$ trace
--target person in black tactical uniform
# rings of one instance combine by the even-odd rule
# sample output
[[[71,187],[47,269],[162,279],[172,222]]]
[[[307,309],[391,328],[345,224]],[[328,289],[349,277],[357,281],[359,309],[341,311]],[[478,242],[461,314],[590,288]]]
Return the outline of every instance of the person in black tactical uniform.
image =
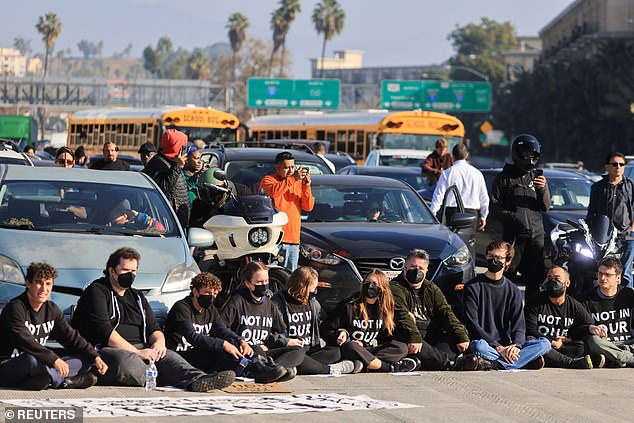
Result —
[[[526,299],[538,292],[540,283],[544,280],[545,275],[544,256],[544,227],[541,213],[546,212],[550,207],[550,195],[545,177],[535,170],[540,154],[540,145],[537,139],[531,135],[521,134],[514,139],[512,145],[512,164],[506,164],[501,173],[496,176],[491,192],[491,212],[499,218],[503,224],[502,239],[513,245],[515,250],[515,257],[507,272],[507,276],[514,281],[517,270],[523,275],[526,286]]]

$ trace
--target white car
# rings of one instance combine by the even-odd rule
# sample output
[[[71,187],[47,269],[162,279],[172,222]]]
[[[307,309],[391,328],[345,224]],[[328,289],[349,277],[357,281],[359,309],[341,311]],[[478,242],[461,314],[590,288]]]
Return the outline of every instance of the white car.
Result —
[[[3,140],[0,140],[0,164],[11,164],[29,166],[34,166],[32,162],[28,156],[24,153],[16,151],[10,142],[3,142]]]
[[[432,151],[427,150],[405,149],[375,149],[370,152],[367,157],[364,164],[366,166],[395,166],[416,167],[420,167],[424,162],[427,157]]]

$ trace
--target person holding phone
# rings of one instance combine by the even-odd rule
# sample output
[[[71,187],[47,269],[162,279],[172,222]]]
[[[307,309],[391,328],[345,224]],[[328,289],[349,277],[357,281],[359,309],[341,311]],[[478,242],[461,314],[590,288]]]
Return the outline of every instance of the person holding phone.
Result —
[[[175,129],[167,129],[163,135],[161,141],[161,149],[148,163],[143,172],[150,176],[157,184],[163,192],[176,213],[179,220],[183,228],[188,227],[191,207],[190,202],[188,188],[182,168],[185,164],[187,155],[187,135]]]
[[[513,141],[511,150],[513,163],[505,165],[502,171],[495,178],[490,196],[490,206],[491,214],[496,215],[502,223],[502,239],[513,245],[515,250],[514,259],[505,274],[510,279],[516,282],[516,275],[518,271],[523,275],[527,298],[539,291],[539,287],[545,276],[544,253],[544,230],[542,214],[549,210],[551,203],[547,181],[541,169],[536,169],[541,147],[537,139],[531,135],[523,134],[516,137]]]

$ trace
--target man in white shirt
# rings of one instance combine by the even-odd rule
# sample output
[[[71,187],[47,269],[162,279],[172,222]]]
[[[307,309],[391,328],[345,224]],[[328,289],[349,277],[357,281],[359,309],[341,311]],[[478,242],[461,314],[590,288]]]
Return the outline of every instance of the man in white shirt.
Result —
[[[313,145],[313,150],[317,156],[318,156],[323,160],[333,173],[336,173],[336,169],[334,164],[328,159],[325,157],[326,151],[325,144],[322,142],[315,142]]]
[[[470,213],[476,216],[478,220],[477,230],[483,231],[486,225],[486,221],[489,211],[489,196],[483,175],[478,169],[468,163],[467,160],[469,154],[467,147],[463,144],[459,144],[453,147],[452,153],[454,160],[454,164],[449,168],[443,171],[434,190],[431,206],[431,210],[435,215],[439,212],[447,189],[452,185],[456,185],[461,197],[466,213]],[[455,196],[450,195],[447,200],[445,215],[449,223],[451,217],[457,210],[457,206]],[[468,246],[473,256],[475,243],[475,230]]]

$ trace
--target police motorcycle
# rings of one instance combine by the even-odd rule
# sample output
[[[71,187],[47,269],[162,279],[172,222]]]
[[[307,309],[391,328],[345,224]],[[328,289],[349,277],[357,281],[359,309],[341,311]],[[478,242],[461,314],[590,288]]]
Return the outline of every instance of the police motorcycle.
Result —
[[[578,295],[587,290],[597,286],[597,275],[598,263],[610,256],[619,258],[622,252],[623,245],[615,229],[607,216],[601,215],[595,217],[591,229],[583,218],[576,221],[568,220],[564,223],[560,223],[555,226],[550,234],[551,241],[554,248],[553,264],[567,268],[570,274],[571,286],[571,293]]]
[[[277,264],[282,261],[278,254],[283,235],[283,228],[288,222],[287,214],[276,209],[272,200],[269,196],[261,194],[250,194],[238,195],[234,184],[227,180],[223,170],[211,168],[205,171],[198,180],[199,199],[210,208],[210,217],[203,216],[202,227],[213,234],[215,242],[211,247],[197,250],[194,254],[201,270],[212,273],[221,279],[223,286],[220,302],[241,284],[241,272],[250,261],[260,261],[269,267],[269,290],[273,292],[284,287],[291,272]],[[192,215],[195,215],[195,205],[192,210]]]

